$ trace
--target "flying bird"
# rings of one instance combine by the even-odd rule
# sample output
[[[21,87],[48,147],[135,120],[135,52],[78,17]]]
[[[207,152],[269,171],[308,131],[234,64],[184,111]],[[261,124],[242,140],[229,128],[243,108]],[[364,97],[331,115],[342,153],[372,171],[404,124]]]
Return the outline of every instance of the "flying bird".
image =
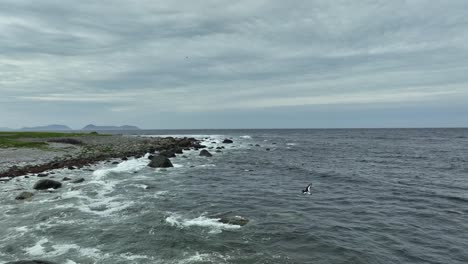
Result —
[[[309,184],[303,191],[302,189],[302,193],[305,194],[309,194],[310,196],[311,192],[311,185],[313,184]]]

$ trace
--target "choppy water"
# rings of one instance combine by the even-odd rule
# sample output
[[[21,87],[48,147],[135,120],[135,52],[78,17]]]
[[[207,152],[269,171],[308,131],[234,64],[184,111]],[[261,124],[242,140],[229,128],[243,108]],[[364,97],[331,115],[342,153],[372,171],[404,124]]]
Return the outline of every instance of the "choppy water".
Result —
[[[31,201],[15,201],[14,197],[24,189],[30,190],[37,178],[21,179],[0,185],[0,263],[12,260],[38,258],[67,264],[78,263],[468,263],[468,129],[383,129],[379,130],[292,130],[144,131],[145,135],[170,134],[196,135],[205,139],[209,146],[218,146],[223,138],[232,138],[234,143],[210,158],[199,157],[198,152],[192,151],[173,159],[177,167],[165,170],[156,170],[146,167],[147,159],[128,160],[117,165],[106,163],[93,166],[94,171],[77,171],[59,170],[54,176],[60,179],[65,176],[72,178],[84,177],[86,182],[74,185],[66,182],[64,187],[51,193],[38,191]],[[221,214],[240,215],[251,221],[245,226],[221,224],[216,220]],[[313,183],[313,195],[302,195],[300,191],[309,183]]]

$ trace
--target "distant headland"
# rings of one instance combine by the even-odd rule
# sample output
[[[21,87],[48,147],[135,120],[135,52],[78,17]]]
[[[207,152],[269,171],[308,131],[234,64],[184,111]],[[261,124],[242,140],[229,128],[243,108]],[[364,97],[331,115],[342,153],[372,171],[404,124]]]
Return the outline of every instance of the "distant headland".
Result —
[[[6,127],[0,127],[0,131],[71,131],[76,130],[66,125],[58,124],[53,124],[49,125],[41,126],[27,127],[23,127],[19,129],[14,129]],[[103,126],[90,124],[80,129],[75,129],[77,130],[92,131],[104,131],[109,130],[107,131],[133,130],[141,130],[139,127],[130,125],[115,126],[111,126],[109,125]]]

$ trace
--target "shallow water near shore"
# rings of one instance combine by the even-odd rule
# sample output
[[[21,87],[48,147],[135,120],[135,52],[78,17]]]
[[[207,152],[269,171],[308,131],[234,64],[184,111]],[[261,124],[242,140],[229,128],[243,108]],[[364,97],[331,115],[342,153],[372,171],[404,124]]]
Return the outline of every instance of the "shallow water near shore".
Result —
[[[13,197],[25,190],[31,190],[38,177],[20,178],[0,184],[0,263],[20,259],[41,259],[70,264],[75,263],[467,263],[468,231],[468,129],[346,129],[340,130],[219,130],[131,131],[127,133],[148,136],[177,135],[201,138],[214,156],[209,158],[198,156],[199,151],[188,151],[171,159],[175,167],[168,169],[153,169],[146,166],[149,161],[146,157],[122,161],[118,164],[101,163],[79,170],[55,170],[54,179],[84,177],[85,181],[76,185],[66,181],[62,188],[49,192],[37,192],[30,201],[16,201]],[[217,220],[224,216],[241,216],[250,220],[246,226],[224,224]],[[302,195],[301,190],[311,182],[312,195]],[[232,138],[234,144],[221,144],[223,138]],[[214,151],[217,146],[224,146],[220,153]]]

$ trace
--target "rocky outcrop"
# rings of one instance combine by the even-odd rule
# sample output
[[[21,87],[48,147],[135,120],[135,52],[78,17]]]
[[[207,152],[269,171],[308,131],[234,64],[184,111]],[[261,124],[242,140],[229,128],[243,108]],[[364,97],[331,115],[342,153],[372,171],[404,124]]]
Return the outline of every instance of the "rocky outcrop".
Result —
[[[249,221],[249,220],[243,217],[239,216],[235,216],[231,217],[223,217],[218,220],[220,222],[225,224],[236,225],[242,226],[246,225]]]
[[[208,151],[204,149],[202,151],[201,149],[199,156],[210,157],[212,157],[212,154]]]
[[[29,192],[23,192],[14,198],[17,200],[23,200],[31,198],[33,195],[34,197],[34,194]]]
[[[166,168],[173,167],[173,165],[170,160],[166,156],[162,155],[158,155],[154,157],[148,165],[149,167],[156,168]]]
[[[52,188],[55,189],[59,188],[63,185],[61,183],[53,180],[47,179],[42,179],[44,180],[39,180],[33,187],[33,189],[40,190],[44,190]]]
[[[224,139],[222,143],[227,144],[231,144],[234,142],[230,139]]]
[[[50,170],[68,168],[72,170],[102,161],[119,159],[126,160],[130,157],[141,156],[149,152],[159,151],[157,152],[167,151],[169,156],[174,157],[175,153],[179,153],[184,150],[205,148],[194,138],[175,138],[171,137],[161,138],[129,137],[124,137],[116,135],[112,136],[91,135],[78,138],[83,144],[76,147],[84,150],[78,154],[64,155],[48,159],[44,163],[38,164],[30,163],[24,166],[12,166],[6,169],[0,171],[0,184],[9,180],[14,177],[26,175],[37,174],[45,172],[51,174]],[[46,142],[50,139],[42,139]]]

